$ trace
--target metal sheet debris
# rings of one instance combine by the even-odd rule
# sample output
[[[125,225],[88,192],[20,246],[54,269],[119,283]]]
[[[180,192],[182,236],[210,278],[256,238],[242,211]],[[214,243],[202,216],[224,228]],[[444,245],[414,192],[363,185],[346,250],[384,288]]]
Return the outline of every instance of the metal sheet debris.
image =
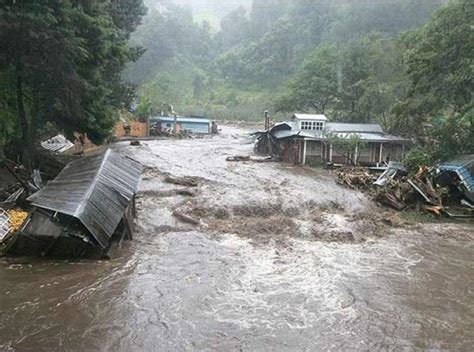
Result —
[[[4,209],[0,208],[0,243],[2,243],[7,237],[10,234],[11,230],[10,219],[9,215]]]
[[[54,180],[49,182],[43,189],[28,198],[33,206],[68,215],[78,219],[90,232],[102,248],[106,247],[120,222],[137,189],[142,171],[142,165],[129,158],[121,156],[109,149],[105,153],[83,158],[68,164]]]
[[[41,146],[45,149],[50,151],[54,153],[62,153],[74,147],[74,143],[70,141],[64,136],[61,134],[59,134],[45,141],[41,142]]]

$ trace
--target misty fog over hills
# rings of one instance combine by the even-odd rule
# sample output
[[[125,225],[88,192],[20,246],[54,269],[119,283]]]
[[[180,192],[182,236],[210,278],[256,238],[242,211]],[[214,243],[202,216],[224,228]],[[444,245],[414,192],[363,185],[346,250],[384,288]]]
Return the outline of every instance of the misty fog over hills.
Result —
[[[224,0],[226,1],[218,0],[147,0],[147,6],[151,9],[161,6],[165,6],[168,4],[174,4],[188,7],[192,9],[194,15],[198,15],[204,13],[210,13],[215,15],[219,17],[223,17],[230,12],[241,6],[248,8],[250,7],[252,0]]]

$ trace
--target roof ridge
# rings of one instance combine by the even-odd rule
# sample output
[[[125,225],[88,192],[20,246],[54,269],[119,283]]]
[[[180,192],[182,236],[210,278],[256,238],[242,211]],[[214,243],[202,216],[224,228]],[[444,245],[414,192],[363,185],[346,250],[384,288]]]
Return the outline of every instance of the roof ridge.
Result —
[[[79,216],[84,211],[86,204],[97,184],[97,181],[101,172],[104,167],[106,161],[112,152],[113,151],[109,148],[104,152],[100,167],[97,170],[91,182],[91,184],[87,192],[81,200],[81,201],[74,214],[75,217]]]

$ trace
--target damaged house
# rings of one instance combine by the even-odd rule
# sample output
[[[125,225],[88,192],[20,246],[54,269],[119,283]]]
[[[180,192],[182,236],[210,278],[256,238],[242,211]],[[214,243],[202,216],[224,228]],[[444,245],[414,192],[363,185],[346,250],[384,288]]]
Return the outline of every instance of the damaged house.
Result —
[[[349,123],[329,122],[325,115],[294,114],[290,121],[281,122],[276,124],[268,130],[257,133],[256,151],[262,154],[268,154],[280,158],[285,162],[302,165],[328,163],[374,165],[390,161],[401,161],[411,141],[385,133],[380,125],[376,124]]]
[[[82,257],[95,258],[108,257],[113,245],[125,239],[132,239],[135,207],[135,195],[143,168],[138,162],[118,154],[109,149],[104,153],[79,159],[67,165],[56,178],[39,191],[28,198],[33,208],[21,229],[12,239],[8,245],[7,254],[25,256],[50,256],[64,258],[77,258]]]

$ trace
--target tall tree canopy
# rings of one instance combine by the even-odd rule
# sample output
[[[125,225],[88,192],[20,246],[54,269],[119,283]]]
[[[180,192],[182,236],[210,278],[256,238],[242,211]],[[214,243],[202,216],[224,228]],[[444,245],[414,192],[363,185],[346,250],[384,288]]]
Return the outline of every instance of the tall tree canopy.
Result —
[[[443,158],[455,153],[474,153],[474,108],[473,104],[474,92],[474,3],[469,0],[454,0],[446,7],[439,10],[429,22],[418,30],[407,34],[401,39],[404,46],[404,59],[409,80],[408,95],[394,108],[398,116],[399,130],[419,136],[426,137],[433,143],[439,145],[431,145],[432,149],[438,151],[437,157]]]
[[[11,119],[15,116],[20,126],[21,143],[25,151],[24,156],[25,161],[34,154],[34,145],[35,135],[40,126],[47,122],[52,122],[59,129],[70,135],[74,132],[85,132],[94,141],[99,142],[109,134],[115,118],[114,114],[115,110],[130,103],[130,89],[121,79],[121,72],[127,62],[136,58],[140,51],[128,46],[128,38],[139,23],[139,19],[145,12],[145,8],[140,1],[128,0],[111,0],[107,1],[91,0],[84,1],[74,0],[16,1],[3,1],[0,10],[0,74],[4,80],[1,91],[3,104],[6,108],[1,114]]]

